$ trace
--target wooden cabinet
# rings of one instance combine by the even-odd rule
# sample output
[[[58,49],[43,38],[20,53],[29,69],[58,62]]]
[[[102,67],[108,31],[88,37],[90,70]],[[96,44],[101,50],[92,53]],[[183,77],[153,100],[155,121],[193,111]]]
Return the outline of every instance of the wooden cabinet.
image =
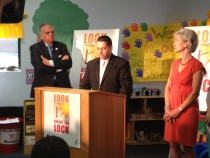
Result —
[[[164,122],[163,118],[164,110],[164,96],[162,95],[157,95],[153,96],[132,96],[130,100],[128,101],[127,106],[128,119],[126,125],[127,130],[126,139],[126,144],[129,145],[140,145],[159,144],[163,144],[167,143],[163,140],[164,128]]]

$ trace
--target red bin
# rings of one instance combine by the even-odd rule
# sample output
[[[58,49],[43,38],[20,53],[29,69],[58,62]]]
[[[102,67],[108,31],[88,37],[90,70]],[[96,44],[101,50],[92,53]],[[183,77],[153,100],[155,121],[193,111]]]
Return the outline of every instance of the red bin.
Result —
[[[20,138],[21,129],[22,123],[22,118],[16,117],[9,117],[5,118],[0,118],[0,154],[8,154],[12,153],[17,152],[19,148]]]

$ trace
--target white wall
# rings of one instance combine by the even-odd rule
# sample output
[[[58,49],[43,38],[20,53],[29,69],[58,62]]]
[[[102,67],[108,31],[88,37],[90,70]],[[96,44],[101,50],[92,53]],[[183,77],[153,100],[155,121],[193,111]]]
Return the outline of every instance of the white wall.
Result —
[[[88,20],[89,22],[89,29],[109,29],[118,28],[123,29],[123,26],[128,25],[134,22],[146,22],[149,24],[157,24],[174,23],[179,22],[182,20],[207,19],[207,14],[210,4],[210,0],[186,0],[182,1],[166,0],[129,0],[131,1],[123,0],[105,0],[107,1],[99,0],[72,0],[72,2],[76,4],[86,12],[89,16]],[[30,59],[29,46],[36,42],[36,37],[32,30],[32,17],[35,11],[39,7],[39,3],[44,0],[26,0],[25,8],[25,12],[28,16],[23,20],[24,28],[24,37],[21,41],[21,72],[0,72],[0,107],[7,106],[23,106],[24,100],[29,99],[31,85],[26,85],[26,79],[25,73],[26,69],[31,68]],[[145,86],[148,87],[159,88],[163,91],[166,82],[151,82],[149,83],[135,83],[133,87],[141,87]],[[121,47],[119,47],[119,53],[123,52],[122,51]],[[122,40],[122,36],[120,34],[120,44]],[[74,85],[74,88],[78,88],[78,85]],[[73,72],[70,73],[73,75]]]

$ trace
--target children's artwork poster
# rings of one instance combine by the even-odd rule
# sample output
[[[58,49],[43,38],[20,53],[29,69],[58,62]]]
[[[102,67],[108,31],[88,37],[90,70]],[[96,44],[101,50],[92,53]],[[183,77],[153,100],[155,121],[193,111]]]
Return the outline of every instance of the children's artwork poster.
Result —
[[[104,29],[100,30],[75,30],[74,33],[73,43],[72,52],[73,68],[72,66],[71,71],[70,78],[73,77],[71,80],[71,85],[72,83],[73,87],[78,87],[79,83],[79,82],[82,78],[85,72],[87,62],[95,58],[99,57],[99,55],[96,46],[97,41],[98,37],[102,36],[103,35],[108,35],[112,40],[113,49],[112,53],[116,55],[118,54],[119,33],[119,29]]]
[[[199,42],[198,48],[196,50],[192,55],[200,61],[202,62],[205,68],[207,73],[206,74],[203,78],[203,80],[200,92],[199,101],[200,111],[206,111],[207,109],[207,104],[209,104],[210,106],[210,94],[208,93],[210,85],[210,73],[209,75],[210,69],[210,26],[198,26],[196,27],[188,27],[188,28],[193,30],[197,33]]]
[[[171,65],[174,60],[180,57],[180,54],[174,52],[173,45],[174,40],[173,36],[176,31],[184,27],[191,26],[197,26],[206,25],[206,21],[193,20],[189,22],[185,20],[179,23],[163,25],[148,25],[147,23],[143,22],[139,24],[135,22],[128,26],[125,26],[121,33],[124,35],[123,40],[121,44],[124,52],[120,55],[125,59],[129,60],[131,67],[132,76],[134,82],[141,82],[162,81],[167,81],[169,74]]]
[[[44,91],[44,136],[51,135],[59,136],[59,137],[63,138],[67,142],[69,146],[77,148],[80,148],[80,94],[65,93],[55,92],[50,92],[46,91],[45,93]]]

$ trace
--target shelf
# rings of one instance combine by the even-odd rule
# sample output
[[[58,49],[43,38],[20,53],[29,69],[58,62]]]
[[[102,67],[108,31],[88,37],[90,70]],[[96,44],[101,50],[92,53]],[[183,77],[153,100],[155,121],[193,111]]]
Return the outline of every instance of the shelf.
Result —
[[[163,140],[164,126],[164,122],[163,118],[164,110],[164,95],[138,96],[133,95],[129,101],[128,104],[128,114],[129,119],[127,125],[126,124],[127,131],[126,144],[129,145],[151,145],[166,144],[168,143]],[[149,136],[147,135],[149,135],[150,139],[145,139],[147,140],[140,141],[141,138],[145,138],[141,136],[141,135],[143,131],[143,135]],[[157,135],[154,139],[152,135],[150,137],[149,132],[151,134],[158,134],[159,139],[156,139]]]
[[[164,95],[157,95],[145,96],[147,95],[143,96],[139,96],[133,95],[132,94],[131,99],[142,99],[149,98],[147,99],[154,98],[164,98]]]
[[[136,113],[132,113],[131,112],[130,117],[129,121],[137,121],[152,120],[163,120],[163,114],[159,112],[151,112],[153,113],[149,115],[148,113],[148,115],[144,114]]]
[[[23,129],[24,127],[23,142],[23,150],[24,154],[28,155],[29,153],[30,155],[34,142],[35,144],[35,101],[33,100],[25,100],[24,105],[24,122]]]
[[[154,145],[165,144],[169,144],[167,142],[163,140],[159,141],[145,141],[143,142],[134,140],[134,141],[127,140],[126,143],[126,145]]]
[[[135,121],[163,121],[163,118],[145,118],[141,119],[129,119],[130,122]]]
[[[25,125],[24,123],[25,127],[27,125],[35,125],[35,121],[25,121]]]

